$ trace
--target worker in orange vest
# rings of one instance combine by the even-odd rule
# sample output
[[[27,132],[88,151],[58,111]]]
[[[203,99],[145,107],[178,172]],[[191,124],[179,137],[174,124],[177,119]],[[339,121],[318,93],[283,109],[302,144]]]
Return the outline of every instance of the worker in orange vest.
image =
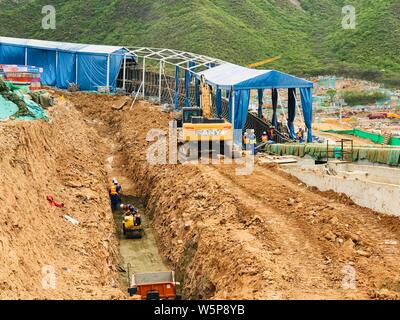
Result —
[[[119,195],[122,190],[122,188],[120,184],[118,182],[116,178],[113,178],[112,184],[109,191],[111,202],[111,206],[113,211],[116,211],[118,207],[118,205],[120,201],[120,197]]]
[[[270,140],[269,139],[267,132],[263,132],[262,139],[262,143],[266,143]]]

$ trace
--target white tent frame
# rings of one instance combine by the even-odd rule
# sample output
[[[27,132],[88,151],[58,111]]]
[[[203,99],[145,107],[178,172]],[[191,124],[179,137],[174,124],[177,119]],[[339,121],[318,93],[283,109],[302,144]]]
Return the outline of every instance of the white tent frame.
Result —
[[[159,65],[159,76],[160,80],[159,85],[159,101],[161,104],[161,94],[162,90],[161,85],[161,81],[163,74],[165,77],[165,68],[166,64],[178,67],[193,74],[197,74],[200,69],[207,69],[227,63],[225,61],[203,55],[171,49],[164,48],[136,47],[125,47],[129,51],[125,53],[124,60],[123,83],[123,87],[125,90],[126,78],[126,55],[133,55],[142,60],[143,70],[143,78],[140,89],[144,99],[145,97],[145,92],[146,60],[158,61]],[[192,67],[188,66],[188,62],[193,62],[196,64]]]

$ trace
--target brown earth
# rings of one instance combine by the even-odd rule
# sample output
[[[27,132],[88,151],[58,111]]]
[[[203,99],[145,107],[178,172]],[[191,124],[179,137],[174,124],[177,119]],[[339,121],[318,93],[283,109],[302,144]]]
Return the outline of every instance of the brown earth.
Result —
[[[400,219],[386,216],[355,205],[347,198],[333,193],[321,193],[307,188],[294,178],[274,168],[257,166],[255,172],[249,176],[237,176],[233,165],[210,166],[178,165],[149,165],[146,159],[147,149],[153,143],[145,141],[149,128],[167,130],[168,116],[146,102],[138,102],[132,110],[117,111],[112,108],[101,105],[95,109],[91,99],[86,99],[82,109],[87,116],[99,118],[110,123],[110,132],[117,132],[117,149],[125,160],[126,175],[134,182],[137,195],[142,197],[152,220],[161,253],[172,268],[178,271],[183,279],[183,290],[185,298],[292,299],[342,298],[349,299],[380,298],[399,298],[400,280],[399,263]],[[341,287],[349,270],[355,272],[356,289],[346,291]],[[72,100],[82,105],[82,96],[74,96]],[[120,102],[110,101],[115,107]]]
[[[274,167],[257,166],[251,176],[237,176],[233,165],[150,165],[146,159],[147,150],[154,142],[145,141],[149,128],[166,130],[169,116],[147,102],[139,102],[129,111],[130,104],[119,110],[126,98],[77,93],[65,95],[68,108],[60,108],[52,114],[53,124],[19,124],[3,128],[9,136],[15,135],[18,142],[2,148],[1,177],[2,187],[10,179],[20,181],[1,193],[6,205],[0,209],[0,219],[21,224],[21,211],[29,217],[21,230],[12,223],[3,232],[2,250],[8,250],[0,274],[8,287],[4,297],[23,297],[13,293],[30,287],[28,297],[57,297],[55,294],[43,293],[36,282],[40,280],[43,263],[80,270],[60,275],[63,287],[58,297],[91,297],[91,293],[85,293],[88,288],[102,297],[123,297],[119,290],[112,287],[115,276],[117,240],[114,235],[112,216],[108,207],[105,160],[111,153],[118,161],[119,169],[129,180],[131,192],[141,198],[151,220],[161,253],[167,264],[177,272],[183,283],[184,298],[215,299],[360,299],[369,298],[388,299],[399,298],[400,286],[400,219],[379,214],[355,205],[345,197],[332,193],[322,193],[306,187],[297,180]],[[60,217],[60,209],[49,208],[44,198],[50,192],[67,204],[67,213],[88,225],[71,226]],[[26,142],[20,154],[14,146],[21,144],[21,139],[33,136],[19,134],[20,126],[32,127],[31,131],[46,130],[38,143]],[[356,288],[345,291],[342,285],[354,272]],[[83,191],[91,193],[84,203],[81,197]],[[89,228],[95,219],[98,228]],[[93,272],[86,272],[83,266],[91,267]],[[72,250],[69,245],[78,247],[81,252]],[[33,254],[25,255],[27,245]],[[108,239],[108,247],[102,246],[104,239]],[[73,187],[67,185],[65,181],[73,181]],[[63,135],[57,135],[61,127]],[[26,197],[30,200],[26,209]],[[81,292],[75,286],[84,287]],[[12,241],[17,235],[19,242]],[[40,148],[28,147],[37,144]]]
[[[103,151],[99,147],[99,138],[96,132],[90,128],[73,107],[61,102],[50,114],[51,122],[9,122],[0,124],[0,299],[112,299],[125,297],[117,286],[117,243],[114,233],[114,224],[108,201],[107,182],[104,168]],[[53,195],[56,200],[64,202],[65,209],[52,207],[46,199],[47,195]],[[80,224],[75,226],[63,219],[65,214],[78,220]],[[55,287],[45,279],[53,279],[52,274],[45,274],[47,270],[55,272]]]

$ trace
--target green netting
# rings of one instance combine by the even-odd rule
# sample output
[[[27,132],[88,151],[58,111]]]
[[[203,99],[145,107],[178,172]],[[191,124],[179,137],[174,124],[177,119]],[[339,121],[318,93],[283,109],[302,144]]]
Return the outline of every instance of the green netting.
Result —
[[[29,90],[29,86],[23,85],[16,85],[8,81],[4,81],[4,82],[8,88],[12,91],[17,91],[21,92],[25,94],[29,93],[30,89]]]
[[[3,119],[7,119],[14,114],[19,110],[17,105],[14,103],[8,100],[6,100],[0,93],[0,120]]]
[[[0,77],[0,120],[9,119],[7,118],[13,119],[26,120],[43,119],[48,120],[44,110],[40,105],[29,99],[27,95],[30,91],[28,86],[16,86],[10,82],[4,81]]]
[[[390,145],[395,146],[400,146],[400,137],[393,137],[390,142]]]
[[[354,130],[326,130],[321,132],[323,132],[340,134],[351,135],[370,140],[371,141],[378,144],[383,144],[385,139],[385,137],[381,135],[368,132],[357,129],[352,129]],[[390,142],[389,140],[389,145],[396,146],[400,146],[400,138],[391,138]]]
[[[323,159],[327,157],[327,150],[329,158],[341,158],[341,149],[336,146],[330,146],[328,151],[326,145],[316,144],[275,144],[273,145],[267,145],[263,150],[267,152],[279,155],[293,155],[303,157],[307,154],[315,159]],[[392,166],[400,166],[400,148],[396,147],[365,145],[367,146],[358,146],[354,147],[352,157],[353,161],[363,160],[367,160],[372,163],[386,164]],[[345,152],[350,152],[351,148],[345,148]]]

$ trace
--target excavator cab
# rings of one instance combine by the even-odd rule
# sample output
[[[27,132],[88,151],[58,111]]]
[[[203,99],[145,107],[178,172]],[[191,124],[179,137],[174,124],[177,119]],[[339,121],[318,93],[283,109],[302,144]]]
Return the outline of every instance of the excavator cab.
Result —
[[[193,118],[199,118],[203,116],[203,112],[201,108],[196,107],[194,108],[183,108],[182,113],[182,124],[191,123]]]

